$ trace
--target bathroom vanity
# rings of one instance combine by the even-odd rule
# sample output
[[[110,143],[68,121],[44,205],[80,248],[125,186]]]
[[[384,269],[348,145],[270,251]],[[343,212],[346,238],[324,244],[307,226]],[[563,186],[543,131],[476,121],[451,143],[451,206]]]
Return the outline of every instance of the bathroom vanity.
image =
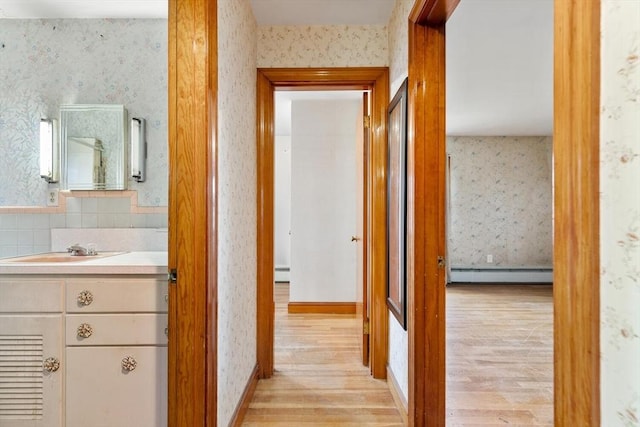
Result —
[[[167,425],[167,355],[168,323],[167,252],[131,252],[99,257],[77,257],[73,260],[55,260],[64,255],[0,259],[0,424],[4,427],[127,427],[161,427]]]

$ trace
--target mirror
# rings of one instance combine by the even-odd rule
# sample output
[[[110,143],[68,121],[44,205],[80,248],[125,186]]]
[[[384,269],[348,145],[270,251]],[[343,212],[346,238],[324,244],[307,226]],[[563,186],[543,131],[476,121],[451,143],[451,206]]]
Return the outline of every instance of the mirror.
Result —
[[[62,188],[70,190],[126,190],[126,170],[127,112],[123,105],[89,105],[76,104],[60,106],[61,142]]]

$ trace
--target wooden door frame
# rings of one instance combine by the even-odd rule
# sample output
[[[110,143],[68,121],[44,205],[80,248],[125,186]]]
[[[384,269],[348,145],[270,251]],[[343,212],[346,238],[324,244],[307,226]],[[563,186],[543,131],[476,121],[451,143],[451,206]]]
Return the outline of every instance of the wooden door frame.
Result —
[[[600,426],[599,294],[600,290],[599,225],[600,1],[555,0],[554,37],[554,355],[554,407],[555,425]],[[435,266],[437,255],[444,255],[443,188],[440,177],[445,158],[445,23],[460,0],[416,0],[409,18],[409,145],[410,149],[409,181],[415,184],[408,213],[416,212],[408,225],[409,251],[409,424],[413,426],[442,426],[446,424],[445,401],[446,379],[445,354],[445,313],[443,272]],[[432,189],[429,183],[437,182],[436,195],[421,190]],[[427,237],[439,236],[437,243]]]
[[[169,0],[168,109],[169,218],[168,267],[177,271],[177,282],[169,285],[169,301],[168,424],[172,427],[216,426],[217,407],[217,234],[216,223],[217,201],[215,184],[217,177],[217,0]]]
[[[258,148],[257,181],[257,210],[258,214],[257,235],[258,259],[257,274],[257,355],[260,378],[270,378],[274,369],[274,325],[275,315],[273,294],[274,278],[274,91],[279,88],[334,89],[371,89],[372,93],[370,172],[368,184],[373,195],[369,205],[372,226],[369,230],[366,252],[370,262],[368,263],[372,305],[370,323],[370,368],[374,378],[386,378],[388,330],[386,300],[386,219],[386,112],[389,96],[388,67],[370,67],[366,68],[285,68],[257,69],[257,144]]]

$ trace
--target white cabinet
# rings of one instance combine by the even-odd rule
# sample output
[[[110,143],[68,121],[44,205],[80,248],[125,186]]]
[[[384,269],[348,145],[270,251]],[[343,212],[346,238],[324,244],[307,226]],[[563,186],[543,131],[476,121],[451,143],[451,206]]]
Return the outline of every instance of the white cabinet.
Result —
[[[68,280],[65,293],[66,311],[65,321],[66,389],[65,407],[66,427],[162,427],[167,425],[167,297],[167,281],[154,279],[91,278]]]
[[[0,284],[0,427],[62,427],[62,405],[64,376],[62,302],[62,285],[61,281],[23,280],[9,280],[1,279]]]
[[[70,347],[66,349],[67,370],[66,374],[67,380],[66,405],[67,427],[158,427],[167,425],[166,405],[167,399],[167,347],[119,347]]]
[[[58,279],[41,279],[34,276],[0,276],[0,427],[167,427],[167,313],[168,303],[166,278],[160,275],[138,276],[103,275],[99,276],[81,275]]]

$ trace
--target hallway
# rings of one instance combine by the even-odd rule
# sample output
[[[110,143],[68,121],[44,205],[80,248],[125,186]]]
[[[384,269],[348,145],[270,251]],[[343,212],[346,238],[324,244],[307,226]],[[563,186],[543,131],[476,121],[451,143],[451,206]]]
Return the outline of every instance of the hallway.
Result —
[[[357,321],[353,315],[287,314],[288,284],[277,283],[275,287],[276,318],[275,373],[271,379],[260,380],[242,426],[329,426],[333,425],[348,426],[402,426],[401,417],[394,404],[386,382],[372,379],[367,368],[361,365],[358,344]]]

